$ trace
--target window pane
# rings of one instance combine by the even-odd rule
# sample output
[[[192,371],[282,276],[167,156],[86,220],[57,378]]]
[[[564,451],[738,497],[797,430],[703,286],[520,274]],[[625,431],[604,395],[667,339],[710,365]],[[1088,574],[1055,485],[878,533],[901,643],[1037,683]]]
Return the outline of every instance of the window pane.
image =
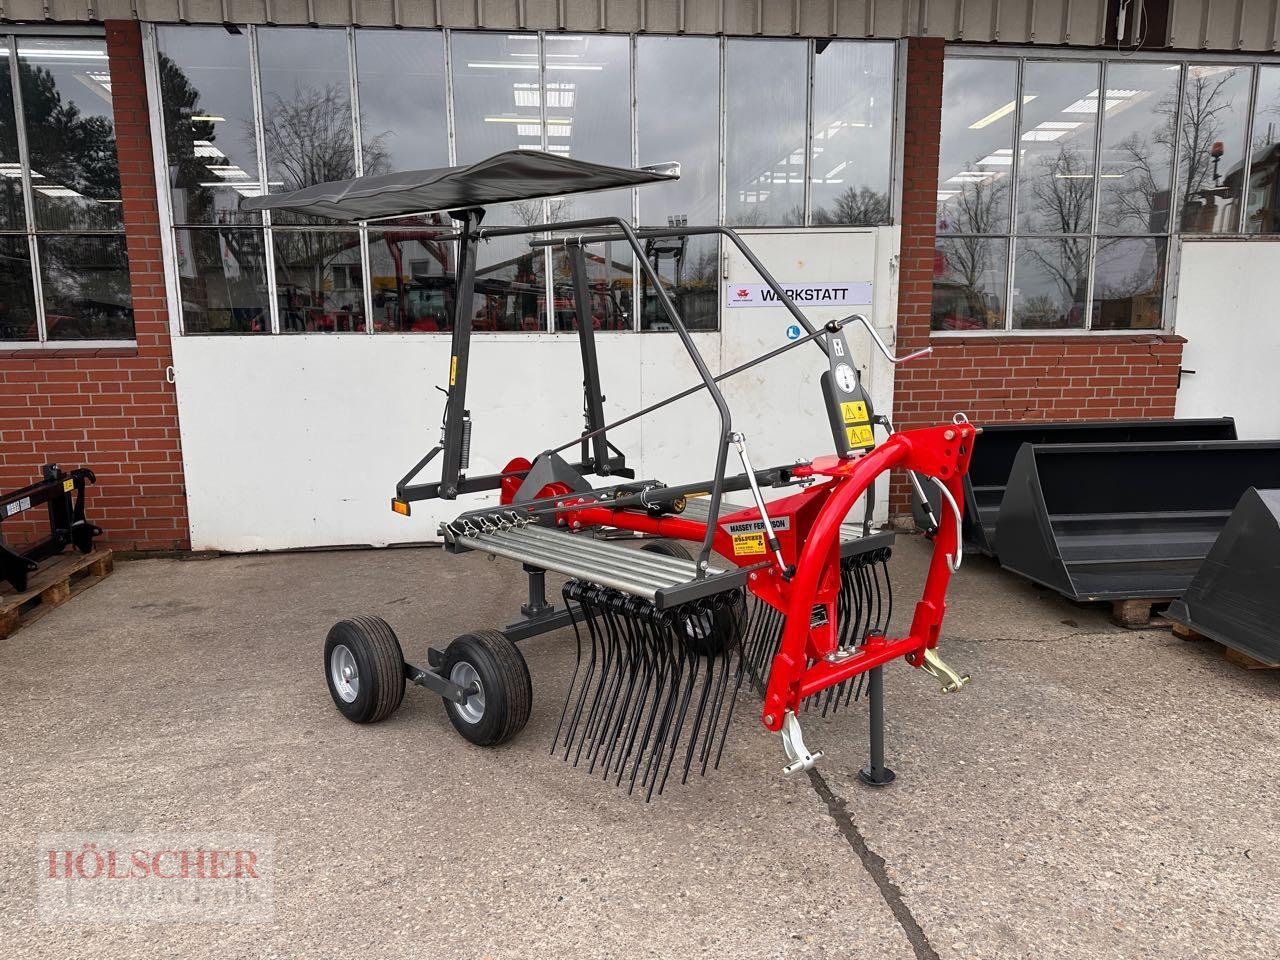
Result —
[[[369,238],[374,330],[379,331],[421,332],[428,333],[451,331],[452,327],[456,285],[456,243],[436,239],[439,235],[452,232],[450,225],[437,215],[440,225],[434,229],[370,230]]]
[[[359,232],[352,230],[282,230],[272,231],[281,333],[319,332],[323,333],[364,331],[363,273],[360,253]]]
[[[37,225],[48,230],[119,229],[122,219],[110,75],[104,41],[66,38],[58,40],[20,40],[17,47]]]
[[[1161,327],[1167,242],[1166,238],[1098,238],[1093,298],[1092,326],[1096,329],[1155,329]]]
[[[938,233],[1003,233],[1009,231],[1010,193],[1017,71],[1016,61],[954,58],[945,59],[937,200]]]
[[[1016,230],[1020,233],[1064,234],[1091,232],[1094,189],[1096,124],[1099,106],[1099,63],[1082,62],[1026,62],[1024,69],[1022,117],[1019,140],[1019,164]],[[1123,103],[1125,91],[1111,88],[1105,101],[1108,110]]]
[[[47,335],[49,340],[104,339],[131,339],[134,334],[130,279],[124,236],[40,236],[39,245]]]
[[[803,176],[807,71],[807,44],[802,41],[728,40],[726,47],[726,219],[729,224],[744,226],[788,225],[803,223]]]
[[[345,31],[304,28],[266,28],[258,31],[264,139],[270,193],[288,192],[322,182],[352,178],[356,173],[349,88],[348,54]],[[273,222],[297,222],[332,223],[327,219],[275,212]]]
[[[1180,67],[1171,64],[1110,62],[1107,66],[1108,105],[1103,118],[1103,150],[1099,174],[1099,230],[1139,234],[1167,232],[1168,227]]]
[[[645,242],[647,257],[662,282],[663,288],[674,304],[686,328],[690,330],[713,330],[717,329],[719,245],[717,236],[696,236]],[[646,276],[642,273],[640,291],[642,330],[669,331],[673,328]]]
[[[1241,177],[1252,72],[1249,66],[1197,65],[1189,65],[1184,85],[1178,182],[1179,228],[1181,232],[1236,232],[1238,228]]]
[[[1070,239],[1017,239],[1012,293],[1013,327],[1019,329],[1079,328],[1084,326],[1089,264],[1089,240],[1084,238]]]
[[[442,32],[359,30],[355,32],[359,90],[363,167],[365,175],[448,166],[448,149],[445,94],[445,58]]]
[[[543,331],[547,330],[546,279],[545,257],[543,249],[531,250],[525,237],[497,238],[480,246],[476,275],[476,295],[473,307],[473,329],[477,332],[515,331]]]
[[[4,236],[0,238],[0,340],[32,341],[38,339],[38,333],[28,241],[26,237]]]
[[[813,104],[813,139],[811,147],[811,219],[814,224],[880,225],[890,221],[890,169],[892,154],[893,126],[894,46],[886,43],[834,42],[827,44],[815,57]]]
[[[456,151],[458,164],[473,163],[503,151],[519,148],[542,149],[541,88],[539,81],[538,38],[537,34],[453,33],[451,37]]]
[[[247,34],[232,35],[222,28],[160,27],[158,31],[160,84],[162,89],[164,126],[174,223],[261,223],[260,213],[241,213],[237,207],[241,197],[261,194],[255,132]]]
[[[690,225],[715,225],[719,218],[719,42],[714,38],[640,36],[636,42],[636,82],[638,155],[641,165],[673,160],[681,163],[680,180],[638,189],[640,224],[664,226],[672,222],[685,222]]]
[[[25,226],[25,213],[23,205],[21,173],[17,143],[16,124],[12,92],[10,69],[10,52],[6,49],[0,57],[0,228],[22,230]]]
[[[586,268],[593,328],[602,331],[626,331],[632,329],[632,249],[625,243],[590,244],[585,248]],[[569,256],[563,249],[552,249],[552,257],[555,279],[554,330],[559,331],[576,330],[578,321]]]
[[[216,334],[261,333],[270,331],[269,301],[262,233],[261,229],[180,229],[175,231],[176,256],[181,294],[183,330],[188,334]]]
[[[1246,232],[1269,234],[1280,232],[1280,67],[1260,67],[1253,132],[1253,149],[1247,199]]]
[[[1005,300],[1008,269],[1008,239],[970,237],[939,238],[935,259],[931,328],[935,330],[968,330],[1003,329],[1005,324]]]

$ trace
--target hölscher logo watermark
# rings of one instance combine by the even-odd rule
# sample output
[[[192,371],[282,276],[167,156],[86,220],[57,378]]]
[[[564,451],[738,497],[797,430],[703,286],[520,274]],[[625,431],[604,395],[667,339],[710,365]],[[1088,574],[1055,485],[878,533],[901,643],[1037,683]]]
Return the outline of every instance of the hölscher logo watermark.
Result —
[[[211,921],[261,922],[271,919],[273,908],[273,838],[255,835],[174,833],[135,834],[115,833],[63,833],[41,835],[38,840],[36,894],[44,921],[111,922],[126,920],[137,922]]]

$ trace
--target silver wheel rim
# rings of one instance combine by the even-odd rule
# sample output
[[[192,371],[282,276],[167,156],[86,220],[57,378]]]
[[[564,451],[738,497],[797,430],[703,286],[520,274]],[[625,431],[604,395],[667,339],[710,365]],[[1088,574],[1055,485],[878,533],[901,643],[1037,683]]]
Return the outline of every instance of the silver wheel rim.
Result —
[[[330,655],[330,675],[333,686],[339,697],[347,704],[356,701],[360,687],[358,668],[353,654],[346,645],[339,644],[334,647]]]
[[[485,698],[484,689],[477,671],[470,663],[463,661],[455,664],[450,673],[450,681],[465,690],[474,690],[462,704],[455,703],[454,707],[459,716],[470,724],[477,724],[485,713]]]

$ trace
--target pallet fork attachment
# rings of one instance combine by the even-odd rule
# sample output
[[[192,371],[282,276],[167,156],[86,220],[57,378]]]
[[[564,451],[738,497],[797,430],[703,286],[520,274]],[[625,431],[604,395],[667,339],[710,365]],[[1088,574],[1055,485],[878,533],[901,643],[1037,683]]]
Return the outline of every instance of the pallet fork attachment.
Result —
[[[91,552],[93,539],[102,533],[101,529],[85,520],[85,484],[97,482],[92,470],[81,468],[65,472],[52,463],[42,469],[42,480],[0,497],[0,522],[20,515],[33,508],[46,505],[49,525],[49,535],[19,550],[0,542],[0,579],[8,581],[19,594],[27,588],[28,575],[37,569],[39,561],[60,553],[70,544],[84,554]]]

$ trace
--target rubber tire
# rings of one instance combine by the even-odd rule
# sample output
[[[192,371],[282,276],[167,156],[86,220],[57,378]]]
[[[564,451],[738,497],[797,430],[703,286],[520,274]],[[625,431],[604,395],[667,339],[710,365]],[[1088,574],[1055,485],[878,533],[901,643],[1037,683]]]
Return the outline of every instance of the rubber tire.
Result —
[[[685,637],[691,648],[700,655],[713,655],[723,653],[737,642],[734,633],[736,621],[731,610],[727,608],[715,612],[712,633],[707,637]],[[641,545],[642,550],[688,561],[695,562],[695,558],[681,542],[670,540],[652,540]]]
[[[479,675],[485,698],[485,709],[478,722],[472,723],[460,715],[457,704],[445,699],[443,703],[450,722],[465,739],[479,746],[496,746],[510,740],[524,728],[529,719],[532,706],[532,683],[526,662],[517,645],[498,631],[485,630],[459,636],[446,647],[440,673],[447,679],[458,662],[468,662]]]
[[[324,651],[324,672],[329,691],[338,709],[347,719],[360,724],[374,723],[387,719],[400,705],[404,697],[405,683],[403,653],[395,633],[385,621],[377,617],[358,617],[337,622],[327,634]],[[332,650],[340,644],[344,645],[351,651],[356,661],[360,684],[355,700],[348,704],[335,690],[330,669]]]

